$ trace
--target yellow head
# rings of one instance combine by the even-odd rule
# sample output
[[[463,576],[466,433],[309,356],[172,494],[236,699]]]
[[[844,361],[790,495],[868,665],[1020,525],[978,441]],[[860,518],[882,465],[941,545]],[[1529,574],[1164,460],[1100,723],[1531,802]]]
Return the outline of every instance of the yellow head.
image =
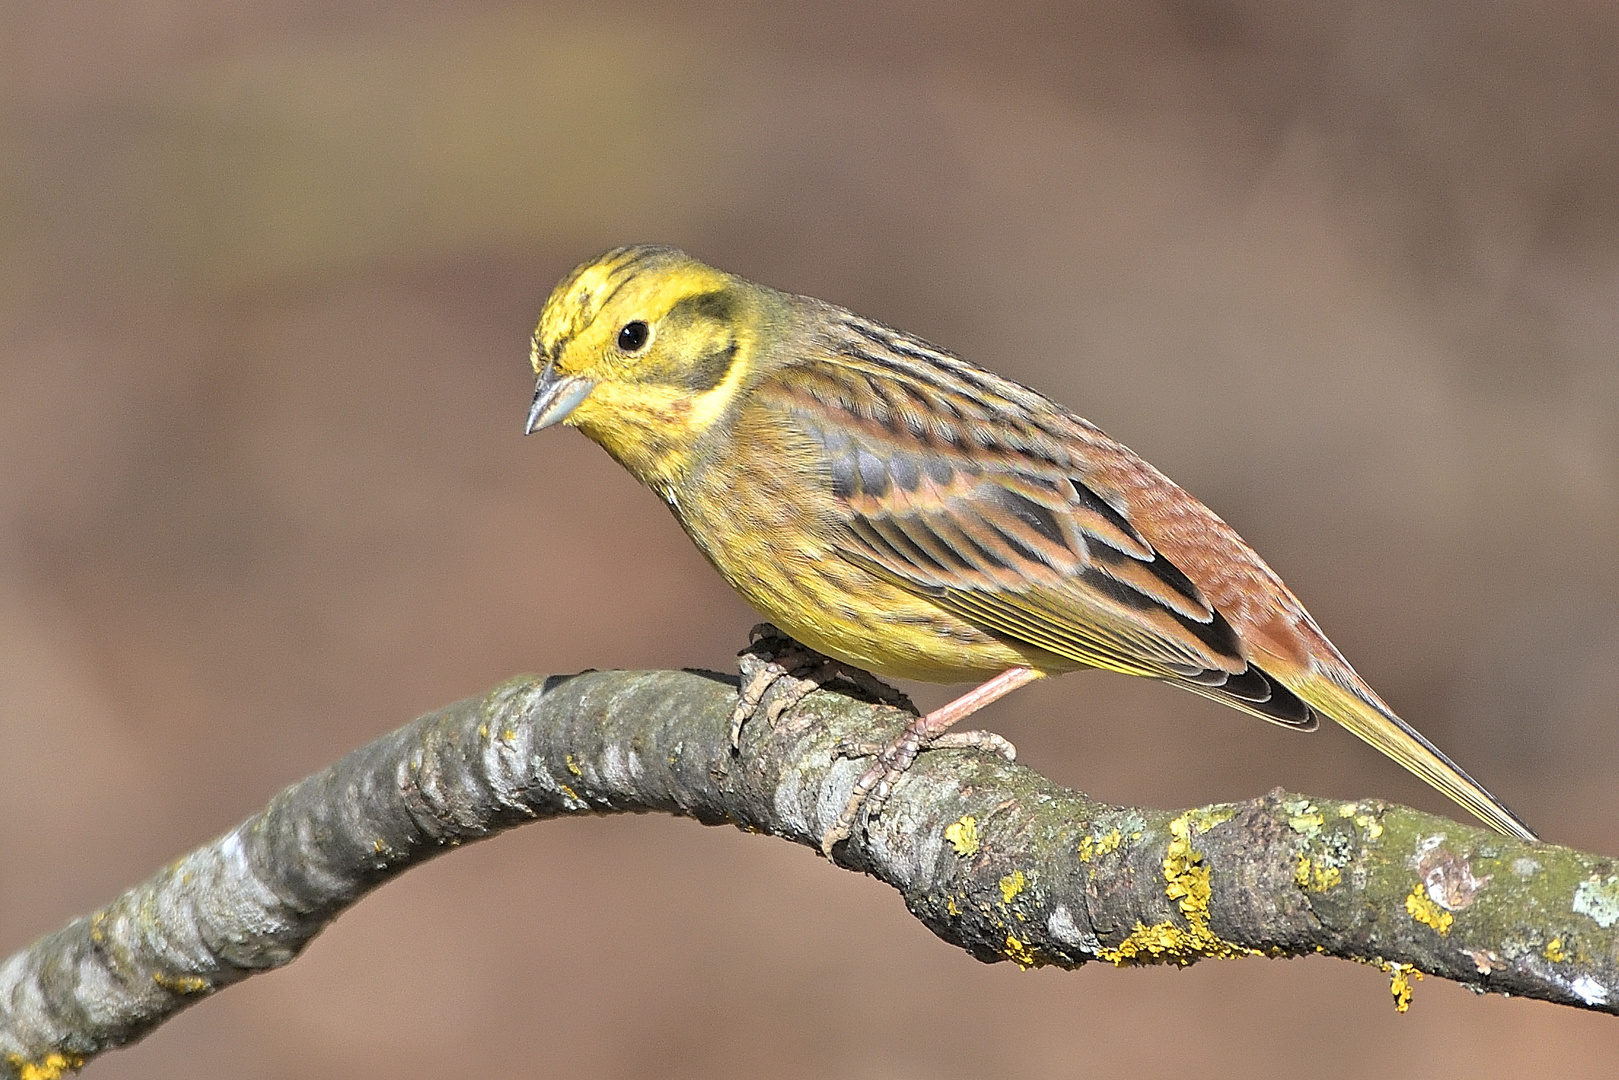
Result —
[[[533,338],[532,362],[539,379],[528,422],[529,433],[559,422],[578,427],[646,483],[668,480],[681,470],[692,445],[733,399],[748,371],[771,300],[771,291],[707,266],[672,248],[644,245],[616,249],[577,268],[557,286],[544,307]]]

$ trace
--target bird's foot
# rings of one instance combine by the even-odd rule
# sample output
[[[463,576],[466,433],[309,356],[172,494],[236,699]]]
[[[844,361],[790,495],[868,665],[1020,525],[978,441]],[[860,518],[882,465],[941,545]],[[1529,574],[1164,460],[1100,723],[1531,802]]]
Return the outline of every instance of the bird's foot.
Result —
[[[1016,756],[1016,747],[999,734],[981,730],[954,732],[939,730],[934,713],[914,719],[898,737],[886,744],[841,742],[834,749],[834,756],[849,758],[874,757],[875,761],[858,779],[837,821],[822,837],[821,851],[830,861],[833,847],[850,836],[863,811],[867,824],[879,817],[894,786],[922,752],[943,749],[967,749],[996,753],[1010,763]]]
[[[797,642],[769,623],[760,623],[750,632],[750,644],[739,653],[740,684],[738,702],[732,716],[729,737],[733,755],[739,753],[742,729],[750,718],[761,717],[774,729],[782,715],[814,691],[840,679],[874,702],[900,708],[915,716],[917,710],[906,694],[882,682],[870,673],[824,655]]]

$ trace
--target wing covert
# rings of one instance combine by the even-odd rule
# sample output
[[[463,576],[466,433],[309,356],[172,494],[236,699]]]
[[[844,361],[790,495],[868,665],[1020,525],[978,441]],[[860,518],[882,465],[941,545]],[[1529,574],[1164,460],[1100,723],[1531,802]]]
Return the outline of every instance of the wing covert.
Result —
[[[1296,727],[1314,727],[1314,713],[1276,681],[1248,662],[1234,630],[1186,575],[1151,545],[1120,508],[1089,486],[1070,455],[1046,432],[1020,430],[1015,409],[992,425],[974,421],[968,408],[929,409],[930,423],[918,421],[917,385],[894,389],[870,373],[824,365],[798,386],[787,389],[802,402],[793,412],[821,450],[839,519],[838,554],[898,586],[928,597],[942,608],[983,630],[1083,665],[1162,678],[1266,719]]]

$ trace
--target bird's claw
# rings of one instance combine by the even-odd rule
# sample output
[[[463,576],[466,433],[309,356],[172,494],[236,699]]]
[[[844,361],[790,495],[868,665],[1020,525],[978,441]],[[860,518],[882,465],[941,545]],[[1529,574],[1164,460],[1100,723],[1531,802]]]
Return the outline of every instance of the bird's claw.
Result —
[[[994,732],[978,730],[970,730],[959,732],[944,732],[920,746],[921,751],[941,750],[946,749],[977,750],[996,754],[1011,763],[1016,760],[1016,747],[1008,740]],[[831,752],[835,758],[853,759],[880,756],[889,744],[862,742],[846,739],[834,745]]]
[[[944,729],[957,718],[944,709],[922,717],[908,696],[863,670],[824,655],[791,639],[770,623],[760,623],[750,631],[750,644],[739,653],[740,687],[728,734],[732,755],[739,755],[742,731],[750,718],[761,717],[775,730],[782,716],[814,691],[839,679],[872,700],[906,711],[914,718],[895,739],[885,744],[842,740],[833,749],[834,758],[874,758],[872,765],[859,777],[836,823],[822,836],[821,851],[830,860],[834,845],[849,837],[862,814],[868,824],[879,816],[893,788],[923,750],[964,749],[993,752],[1008,761],[1015,760],[1016,748],[999,734],[977,730],[954,732]]]
[[[834,846],[850,836],[863,813],[866,826],[879,817],[895,785],[922,752],[943,749],[966,749],[995,753],[1009,762],[1016,761],[1016,748],[1010,741],[993,732],[974,730],[927,735],[924,717],[919,717],[891,742],[880,744],[841,740],[832,750],[834,758],[874,757],[875,761],[857,780],[836,822],[821,838],[821,852],[831,861]]]
[[[732,754],[740,753],[740,738],[746,722],[752,717],[761,715],[773,729],[783,713],[800,702],[830,677],[819,664],[787,664],[744,653],[739,663],[741,678],[738,700],[731,720],[729,737]]]
[[[750,631],[750,644],[739,653],[740,683],[738,701],[731,720],[729,736],[732,753],[739,755],[741,732],[749,719],[760,715],[774,729],[783,715],[814,691],[839,679],[878,702],[900,708],[914,715],[917,711],[906,695],[867,672],[820,653],[793,640],[770,623],[760,623]]]

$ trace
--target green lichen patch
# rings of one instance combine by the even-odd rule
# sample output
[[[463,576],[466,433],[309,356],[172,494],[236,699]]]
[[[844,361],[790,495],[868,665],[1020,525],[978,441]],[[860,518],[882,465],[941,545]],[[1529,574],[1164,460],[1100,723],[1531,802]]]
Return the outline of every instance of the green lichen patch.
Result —
[[[1612,875],[1605,878],[1591,877],[1579,883],[1574,892],[1572,910],[1577,913],[1587,915],[1604,929],[1611,927],[1619,918],[1619,875]]]
[[[1229,804],[1216,804],[1187,811],[1183,816],[1190,824],[1194,832],[1198,834],[1204,833],[1218,825],[1235,817],[1238,808]]]
[[[1325,816],[1310,800],[1298,798],[1284,800],[1281,805],[1283,809],[1288,815],[1287,823],[1290,829],[1310,840],[1319,835],[1326,822]]]
[[[1380,818],[1380,810],[1376,807],[1367,807],[1357,802],[1347,802],[1338,805],[1336,813],[1339,818],[1353,821],[1354,825],[1366,834],[1367,840],[1378,840],[1382,835],[1384,830]]]
[[[1284,809],[1290,810],[1289,825],[1299,837],[1294,872],[1294,882],[1302,890],[1313,893],[1323,893],[1342,884],[1344,871],[1358,851],[1354,830],[1345,820],[1349,815],[1339,814],[1335,819],[1309,805],[1288,807],[1284,803]]]

